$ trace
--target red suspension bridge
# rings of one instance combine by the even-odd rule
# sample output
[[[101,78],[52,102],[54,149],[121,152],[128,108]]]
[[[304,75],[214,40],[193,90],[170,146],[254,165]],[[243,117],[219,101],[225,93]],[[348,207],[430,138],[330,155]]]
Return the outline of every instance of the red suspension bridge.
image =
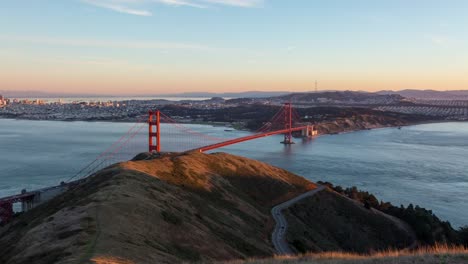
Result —
[[[188,149],[185,151],[196,151],[203,152],[255,139],[280,134],[284,134],[284,140],[280,143],[287,144],[294,144],[293,139],[293,132],[301,132],[301,136],[306,137],[313,137],[316,133],[313,126],[297,122],[301,119],[290,103],[285,103],[270,121],[265,123],[255,134],[243,137],[225,140],[214,138],[214,141],[223,141],[198,147],[192,149]],[[149,118],[148,122],[149,126],[149,151],[154,152],[152,151],[161,152],[161,136],[160,129],[161,115],[170,122],[175,122],[158,110],[149,112]]]
[[[158,110],[150,111],[148,116],[142,116],[131,126],[127,132],[96,158],[76,173],[66,181],[56,186],[28,192],[24,189],[21,194],[0,198],[0,223],[8,222],[14,214],[13,203],[21,203],[21,211],[26,211],[37,205],[74,186],[88,176],[112,164],[128,160],[146,149],[150,152],[188,152],[193,151],[204,152],[247,141],[270,136],[284,134],[283,144],[293,144],[293,135],[305,137],[313,137],[318,133],[312,125],[301,122],[300,117],[290,103],[285,103],[268,122],[266,122],[254,134],[235,138],[220,138],[213,135],[219,131],[204,133],[196,131],[190,126],[186,126]],[[144,132],[145,127],[149,132]]]

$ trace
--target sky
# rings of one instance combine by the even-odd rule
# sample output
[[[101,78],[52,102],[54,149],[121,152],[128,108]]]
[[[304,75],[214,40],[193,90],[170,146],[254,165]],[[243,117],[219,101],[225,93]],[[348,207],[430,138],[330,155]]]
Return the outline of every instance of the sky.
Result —
[[[312,91],[317,80],[319,90],[361,90],[366,91],[416,89],[430,89],[443,90],[468,89],[468,0],[207,0],[0,0],[0,90],[31,90],[48,92],[112,94],[157,94],[202,91],[214,92],[259,91]]]

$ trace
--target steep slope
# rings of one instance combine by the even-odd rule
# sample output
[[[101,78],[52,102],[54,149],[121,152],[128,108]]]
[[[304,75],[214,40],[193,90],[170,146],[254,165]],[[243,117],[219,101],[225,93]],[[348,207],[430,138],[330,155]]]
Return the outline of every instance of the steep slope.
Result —
[[[322,252],[333,251],[366,253],[384,250],[391,248],[400,249],[414,245],[416,237],[409,226],[401,220],[372,209],[367,209],[361,204],[328,189],[308,198],[307,198],[291,207],[286,211],[286,217],[291,227],[287,235],[288,242],[299,252]]]

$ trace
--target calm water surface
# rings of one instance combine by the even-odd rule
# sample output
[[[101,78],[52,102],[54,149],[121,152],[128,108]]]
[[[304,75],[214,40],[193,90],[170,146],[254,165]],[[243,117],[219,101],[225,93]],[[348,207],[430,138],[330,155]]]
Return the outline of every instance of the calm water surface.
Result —
[[[354,186],[375,193],[379,199],[392,202],[397,205],[413,203],[431,209],[441,218],[449,221],[455,226],[468,225],[468,123],[441,123],[414,126],[401,129],[391,128],[320,137],[312,141],[296,139],[296,145],[286,146],[280,144],[281,136],[269,137],[226,147],[222,151],[257,159],[291,171],[315,181],[321,180],[344,186]],[[124,134],[133,124],[125,123],[34,121],[0,119],[0,196],[18,193],[22,188],[33,189],[58,184],[61,180],[66,180]],[[226,132],[224,127],[216,127],[197,125],[189,125],[192,129],[218,137],[235,137],[250,134],[243,131],[234,131]],[[181,140],[190,145],[190,139],[181,134],[164,132],[165,127],[163,124],[163,149],[174,151]],[[134,150],[146,150],[146,129],[143,129],[137,143],[132,146]]]

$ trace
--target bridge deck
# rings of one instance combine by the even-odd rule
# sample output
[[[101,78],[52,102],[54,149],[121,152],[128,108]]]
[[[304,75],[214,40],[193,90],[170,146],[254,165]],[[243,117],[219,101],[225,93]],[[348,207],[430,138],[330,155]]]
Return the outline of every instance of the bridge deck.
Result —
[[[33,192],[28,192],[20,194],[10,196],[6,197],[0,198],[0,204],[8,203],[12,203],[19,202],[25,199],[32,198],[39,192],[35,191],[31,191]]]
[[[281,134],[289,133],[290,131],[293,132],[300,131],[307,128],[307,126],[300,126],[302,127],[298,127],[290,129],[286,129],[258,134],[243,137],[230,140],[210,145],[190,150],[188,151],[196,151],[203,152],[230,145],[255,139],[274,135]]]

